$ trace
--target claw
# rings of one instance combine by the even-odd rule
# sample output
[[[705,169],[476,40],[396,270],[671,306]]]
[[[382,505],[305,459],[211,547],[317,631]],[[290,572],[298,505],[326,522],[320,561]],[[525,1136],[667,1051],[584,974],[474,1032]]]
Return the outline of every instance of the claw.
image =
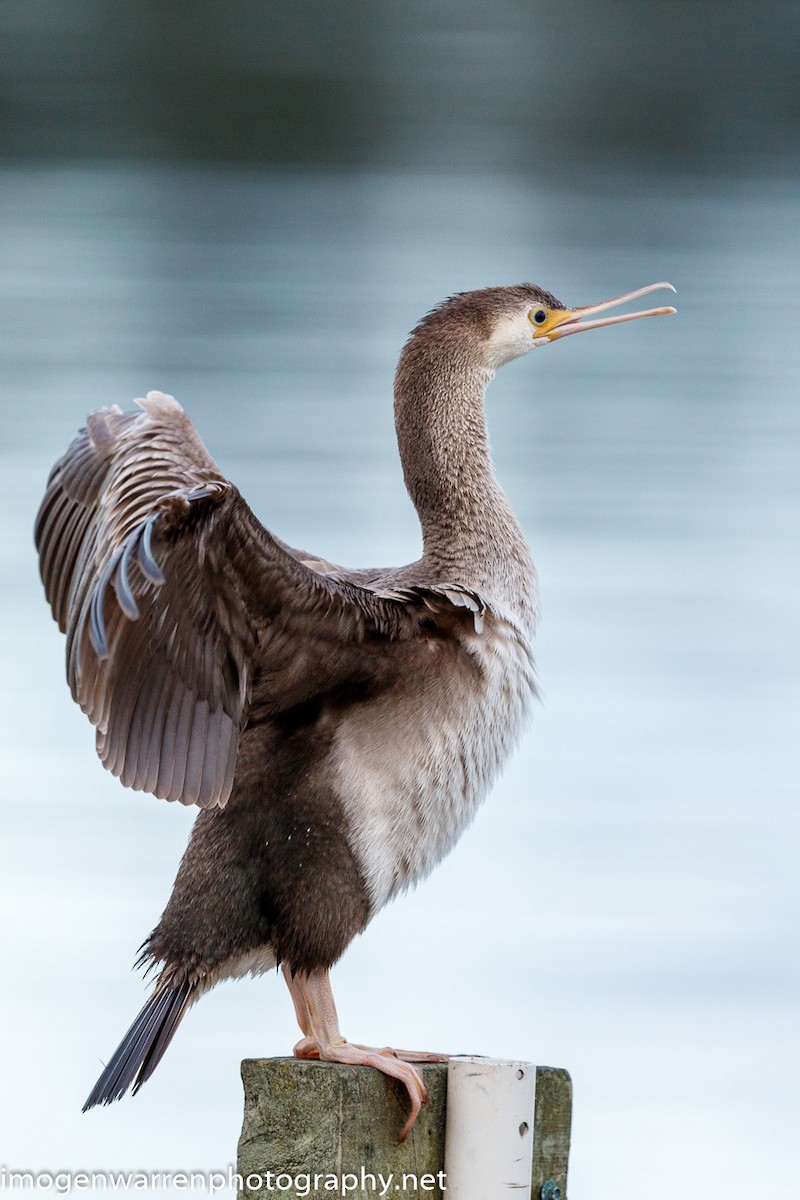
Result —
[[[398,1144],[409,1136],[423,1105],[429,1105],[429,1098],[420,1071],[410,1062],[446,1062],[447,1055],[396,1051],[388,1047],[381,1050],[348,1042],[341,1035],[327,971],[293,972],[284,964],[283,972],[292,997],[298,1022],[304,1035],[294,1048],[295,1057],[373,1067],[404,1085],[411,1104],[411,1111],[398,1136]]]

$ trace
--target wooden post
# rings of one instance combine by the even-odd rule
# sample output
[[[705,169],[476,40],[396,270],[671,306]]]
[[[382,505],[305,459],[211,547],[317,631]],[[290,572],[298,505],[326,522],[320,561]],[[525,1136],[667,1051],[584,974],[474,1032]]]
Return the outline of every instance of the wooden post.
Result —
[[[239,1143],[238,1172],[245,1184],[241,1195],[248,1200],[276,1200],[281,1197],[317,1200],[346,1196],[354,1198],[392,1196],[394,1200],[443,1200],[444,1194],[435,1174],[443,1170],[447,1071],[446,1064],[421,1067],[431,1104],[423,1108],[407,1141],[398,1146],[397,1137],[408,1115],[408,1101],[404,1086],[371,1068],[283,1058],[245,1061],[241,1064],[245,1095],[244,1123]],[[336,1178],[337,1189],[325,1190],[325,1184]],[[294,1182],[288,1190],[280,1190],[287,1181],[288,1175]]]
[[[392,1196],[396,1200],[447,1200],[445,1168],[445,1140],[448,1067],[444,1064],[421,1067],[431,1103],[423,1109],[406,1143],[397,1145],[397,1135],[407,1117],[408,1103],[404,1087],[370,1068],[279,1058],[242,1062],[245,1097],[244,1121],[239,1146],[237,1170],[242,1179],[241,1200],[321,1200],[326,1197],[368,1200]],[[567,1071],[531,1066],[537,1072],[533,1108],[533,1162],[531,1192],[533,1200],[565,1200],[571,1109],[571,1085]]]
[[[572,1098],[572,1082],[567,1070],[547,1067],[536,1067],[536,1077],[532,1177],[532,1200],[566,1200],[568,1164],[571,1130]]]

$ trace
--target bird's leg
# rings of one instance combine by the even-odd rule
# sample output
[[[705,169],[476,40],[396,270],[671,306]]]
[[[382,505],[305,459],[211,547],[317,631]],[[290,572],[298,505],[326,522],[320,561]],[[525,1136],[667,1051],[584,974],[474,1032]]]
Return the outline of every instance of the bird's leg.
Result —
[[[289,967],[284,962],[282,969],[293,1003],[298,1024],[305,1036],[294,1047],[294,1055],[301,1058],[317,1059],[320,1055],[312,1034],[310,1015],[304,996]],[[434,1064],[447,1062],[452,1055],[436,1052],[400,1050],[389,1047],[378,1048],[352,1043],[357,1049],[393,1057],[412,1063]]]
[[[304,1035],[293,1048],[293,1052],[296,1057],[302,1058],[315,1059],[319,1058],[319,1052],[313,1036],[310,1015],[304,996],[288,965],[284,963],[281,968],[292,999],[298,1024]]]
[[[304,1036],[295,1048],[295,1054],[299,1057],[318,1057],[321,1061],[370,1066],[404,1083],[411,1102],[411,1112],[397,1140],[401,1142],[408,1136],[424,1103],[428,1104],[428,1096],[420,1073],[410,1064],[401,1060],[390,1051],[379,1051],[350,1043],[341,1034],[327,970],[315,970],[308,973],[298,972],[292,977],[290,971],[284,966],[284,972],[295,1007],[298,1020]]]

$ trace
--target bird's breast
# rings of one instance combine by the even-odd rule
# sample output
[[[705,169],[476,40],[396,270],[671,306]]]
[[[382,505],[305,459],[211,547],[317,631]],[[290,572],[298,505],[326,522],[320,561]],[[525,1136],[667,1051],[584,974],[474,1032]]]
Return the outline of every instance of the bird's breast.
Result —
[[[372,912],[427,873],[445,855],[469,823],[516,742],[535,691],[535,672],[529,641],[521,630],[501,619],[490,616],[481,632],[420,643],[390,691],[352,708],[339,723],[332,748],[335,784],[349,827],[348,837],[366,882]]]

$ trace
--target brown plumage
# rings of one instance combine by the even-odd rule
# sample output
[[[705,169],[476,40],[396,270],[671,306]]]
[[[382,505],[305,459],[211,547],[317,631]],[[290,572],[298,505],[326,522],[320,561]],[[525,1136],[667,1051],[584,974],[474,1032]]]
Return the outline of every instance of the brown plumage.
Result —
[[[188,1006],[218,980],[282,964],[304,1035],[295,1053],[375,1066],[404,1083],[412,1103],[409,1130],[425,1096],[420,1074],[406,1060],[346,1043],[339,1032],[326,972],[383,903],[429,871],[462,832],[514,744],[535,686],[530,644],[537,608],[534,570],[524,536],[493,472],[484,417],[484,391],[496,368],[527,350],[578,330],[580,316],[602,309],[568,310],[544,290],[528,284],[463,294],[434,309],[414,330],[399,361],[395,390],[396,425],[406,484],[420,517],[424,555],[400,569],[348,571],[286,545],[262,527],[235,487],[222,476],[178,403],[161,393],[149,393],[137,415],[110,408],[93,413],[51,474],[35,528],[41,573],[54,616],[67,637],[67,676],[73,696],[96,727],[99,758],[126,785],[201,808],[168,905],[144,947],[142,961],[160,968],[154,991],[98,1081],[86,1105],[112,1101],[151,1075]]]

